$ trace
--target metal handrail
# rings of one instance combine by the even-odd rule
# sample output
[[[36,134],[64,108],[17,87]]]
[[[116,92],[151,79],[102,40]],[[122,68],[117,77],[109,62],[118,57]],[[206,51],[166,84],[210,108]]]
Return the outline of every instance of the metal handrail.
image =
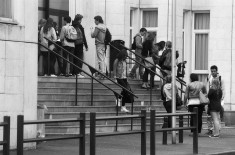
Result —
[[[113,136],[121,135],[136,134],[141,134],[141,155],[146,155],[146,110],[141,110],[141,114],[139,115],[124,116],[120,116],[112,117],[114,116],[108,117],[96,117],[96,113],[90,113],[90,155],[95,155],[96,153],[96,137]],[[96,121],[106,120],[110,120],[117,119],[115,120],[124,119],[130,119],[137,118],[141,118],[141,129],[136,131],[124,131],[120,132],[102,133],[96,133]]]
[[[10,116],[4,116],[4,121],[0,123],[0,127],[3,127],[3,141],[0,141],[0,145],[3,145],[3,155],[9,155],[10,149]]]
[[[17,155],[23,155],[23,144],[26,143],[34,142],[49,141],[61,140],[70,139],[80,139],[79,142],[80,149],[79,150],[79,154],[81,155],[85,155],[85,135],[86,137],[85,131],[86,123],[85,113],[80,113],[80,118],[74,119],[75,118],[68,119],[64,119],[46,120],[39,120],[31,121],[33,120],[28,121],[24,121],[24,116],[22,115],[18,115],[17,118]],[[70,136],[59,136],[55,137],[37,138],[32,138],[24,139],[24,125],[36,124],[40,124],[55,123],[55,122],[59,123],[60,122],[80,122],[80,133],[76,135]]]

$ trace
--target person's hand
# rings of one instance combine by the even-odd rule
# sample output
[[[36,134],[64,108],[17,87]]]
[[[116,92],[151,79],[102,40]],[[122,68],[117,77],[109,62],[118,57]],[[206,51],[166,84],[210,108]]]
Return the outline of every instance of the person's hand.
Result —
[[[86,51],[88,51],[88,48],[86,48]]]

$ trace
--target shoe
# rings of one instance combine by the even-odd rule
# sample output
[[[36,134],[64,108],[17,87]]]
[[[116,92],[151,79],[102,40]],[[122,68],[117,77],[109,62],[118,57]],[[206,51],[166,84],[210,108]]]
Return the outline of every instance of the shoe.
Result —
[[[72,73],[67,74],[70,76],[72,76]]]
[[[64,76],[66,75],[62,73],[61,72],[59,76]]]
[[[149,88],[150,88],[150,86],[147,82],[146,87]]]
[[[129,73],[129,77],[132,79],[136,78],[135,77],[133,73]]]
[[[147,89],[147,87],[145,83],[143,83],[141,87],[141,88],[146,89]]]
[[[209,131],[204,134],[206,135],[210,135],[208,136],[213,135],[213,130],[207,130]]]
[[[219,135],[210,135],[212,136],[208,136],[211,138],[219,138]]]
[[[80,78],[86,78],[81,74],[77,74],[77,77]]]
[[[125,106],[122,106],[121,108],[121,112],[124,112],[128,113],[130,111],[128,110],[127,110]]]
[[[50,77],[58,77],[54,74],[51,74]]]
[[[49,75],[45,74],[43,75],[46,77]]]

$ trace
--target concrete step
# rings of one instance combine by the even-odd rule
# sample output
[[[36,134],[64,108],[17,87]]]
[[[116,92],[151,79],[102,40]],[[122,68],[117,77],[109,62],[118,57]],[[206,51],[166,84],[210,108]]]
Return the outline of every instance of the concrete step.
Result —
[[[38,93],[38,99],[43,100],[43,99],[54,100],[54,99],[63,100],[65,101],[74,99],[75,101],[75,94],[71,93],[49,93],[51,94],[43,93]],[[105,99],[109,100],[114,99],[115,101],[115,96],[116,95],[112,94],[94,93],[93,96],[93,100]],[[78,101],[82,101],[87,100],[89,101],[91,98],[91,94],[89,93],[78,93],[78,98],[77,96]],[[147,100],[151,97],[147,94],[134,94],[139,98],[135,98],[135,100],[141,100],[139,101]],[[160,94],[154,94],[156,95],[152,95],[152,99],[155,100],[159,99],[161,98]]]
[[[51,112],[115,112],[117,107],[113,105],[114,106],[49,106],[47,107],[50,113]],[[145,110],[150,107],[148,106],[135,105],[133,108],[133,111],[138,111]],[[158,110],[156,111],[163,110],[164,110],[164,107],[161,105],[152,105],[151,108],[153,110]],[[128,104],[126,105],[127,109],[131,110],[131,105]],[[118,107],[119,112],[120,111],[120,107]]]
[[[51,100],[45,99],[41,100],[42,99],[38,100],[39,105],[40,104],[43,104],[49,106],[74,106],[76,105],[74,99],[64,101],[62,100]],[[103,100],[94,100],[93,103],[94,106],[103,106],[116,105],[116,101],[115,99],[109,100],[101,99]],[[148,99],[147,101],[147,99],[143,101],[138,100],[136,99],[134,103],[134,105],[141,105],[141,102],[143,102],[143,105],[150,105],[150,100]],[[79,106],[91,106],[91,101],[83,100],[85,101],[78,101],[77,104]],[[162,105],[162,100],[152,100],[152,105]]]

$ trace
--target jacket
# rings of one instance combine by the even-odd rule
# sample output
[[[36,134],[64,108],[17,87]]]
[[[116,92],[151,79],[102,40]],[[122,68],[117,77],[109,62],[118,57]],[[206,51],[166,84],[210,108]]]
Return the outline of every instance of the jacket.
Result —
[[[194,81],[194,82],[189,83],[187,87],[186,86],[185,97],[185,103],[187,99],[194,98],[199,98],[199,93],[201,89],[204,95],[205,94],[207,93],[206,88],[206,87],[202,82],[198,81]]]
[[[74,42],[68,42],[65,37],[66,37],[67,34],[70,26],[68,23],[67,25],[63,26],[61,30],[60,37],[60,41],[61,39],[62,46],[75,47],[75,46]]]
[[[43,37],[49,38],[47,39],[54,41],[54,43],[57,39],[56,33],[54,28],[52,26],[48,31],[46,35],[43,31],[43,26],[40,31],[40,43],[45,46],[52,50],[56,47],[53,45],[53,44],[49,46],[48,45],[48,41]],[[47,49],[41,46],[40,45],[40,50],[43,51],[48,51]]]
[[[114,62],[113,69],[114,78],[117,78],[122,79],[127,78],[126,75],[126,61],[125,60],[123,61],[119,61],[117,58]]]
[[[94,38],[95,38],[95,42],[96,46],[98,44],[104,44],[104,42],[106,30],[107,29],[105,25],[100,23],[101,24],[98,24],[95,28],[95,30],[91,33],[91,37]]]
[[[141,54],[142,56],[147,57],[152,55],[152,45],[153,47],[152,42],[151,40],[145,40],[143,43],[143,47],[142,45],[143,48]]]
[[[208,108],[209,111],[213,111],[220,112],[221,110],[221,105],[222,91],[221,89],[215,90],[217,89],[209,89],[208,97],[210,101],[210,105],[209,103]]]
[[[78,22],[73,21],[72,23],[72,27],[73,25],[76,29],[77,27],[81,30],[83,37],[83,43],[86,49],[88,48],[88,47],[85,35],[84,29],[82,25]]]
[[[163,92],[166,98],[166,101],[168,101],[172,100],[172,92],[171,94],[172,90],[172,84],[170,83],[166,83],[163,87]],[[178,93],[178,88],[175,84],[176,94]]]

